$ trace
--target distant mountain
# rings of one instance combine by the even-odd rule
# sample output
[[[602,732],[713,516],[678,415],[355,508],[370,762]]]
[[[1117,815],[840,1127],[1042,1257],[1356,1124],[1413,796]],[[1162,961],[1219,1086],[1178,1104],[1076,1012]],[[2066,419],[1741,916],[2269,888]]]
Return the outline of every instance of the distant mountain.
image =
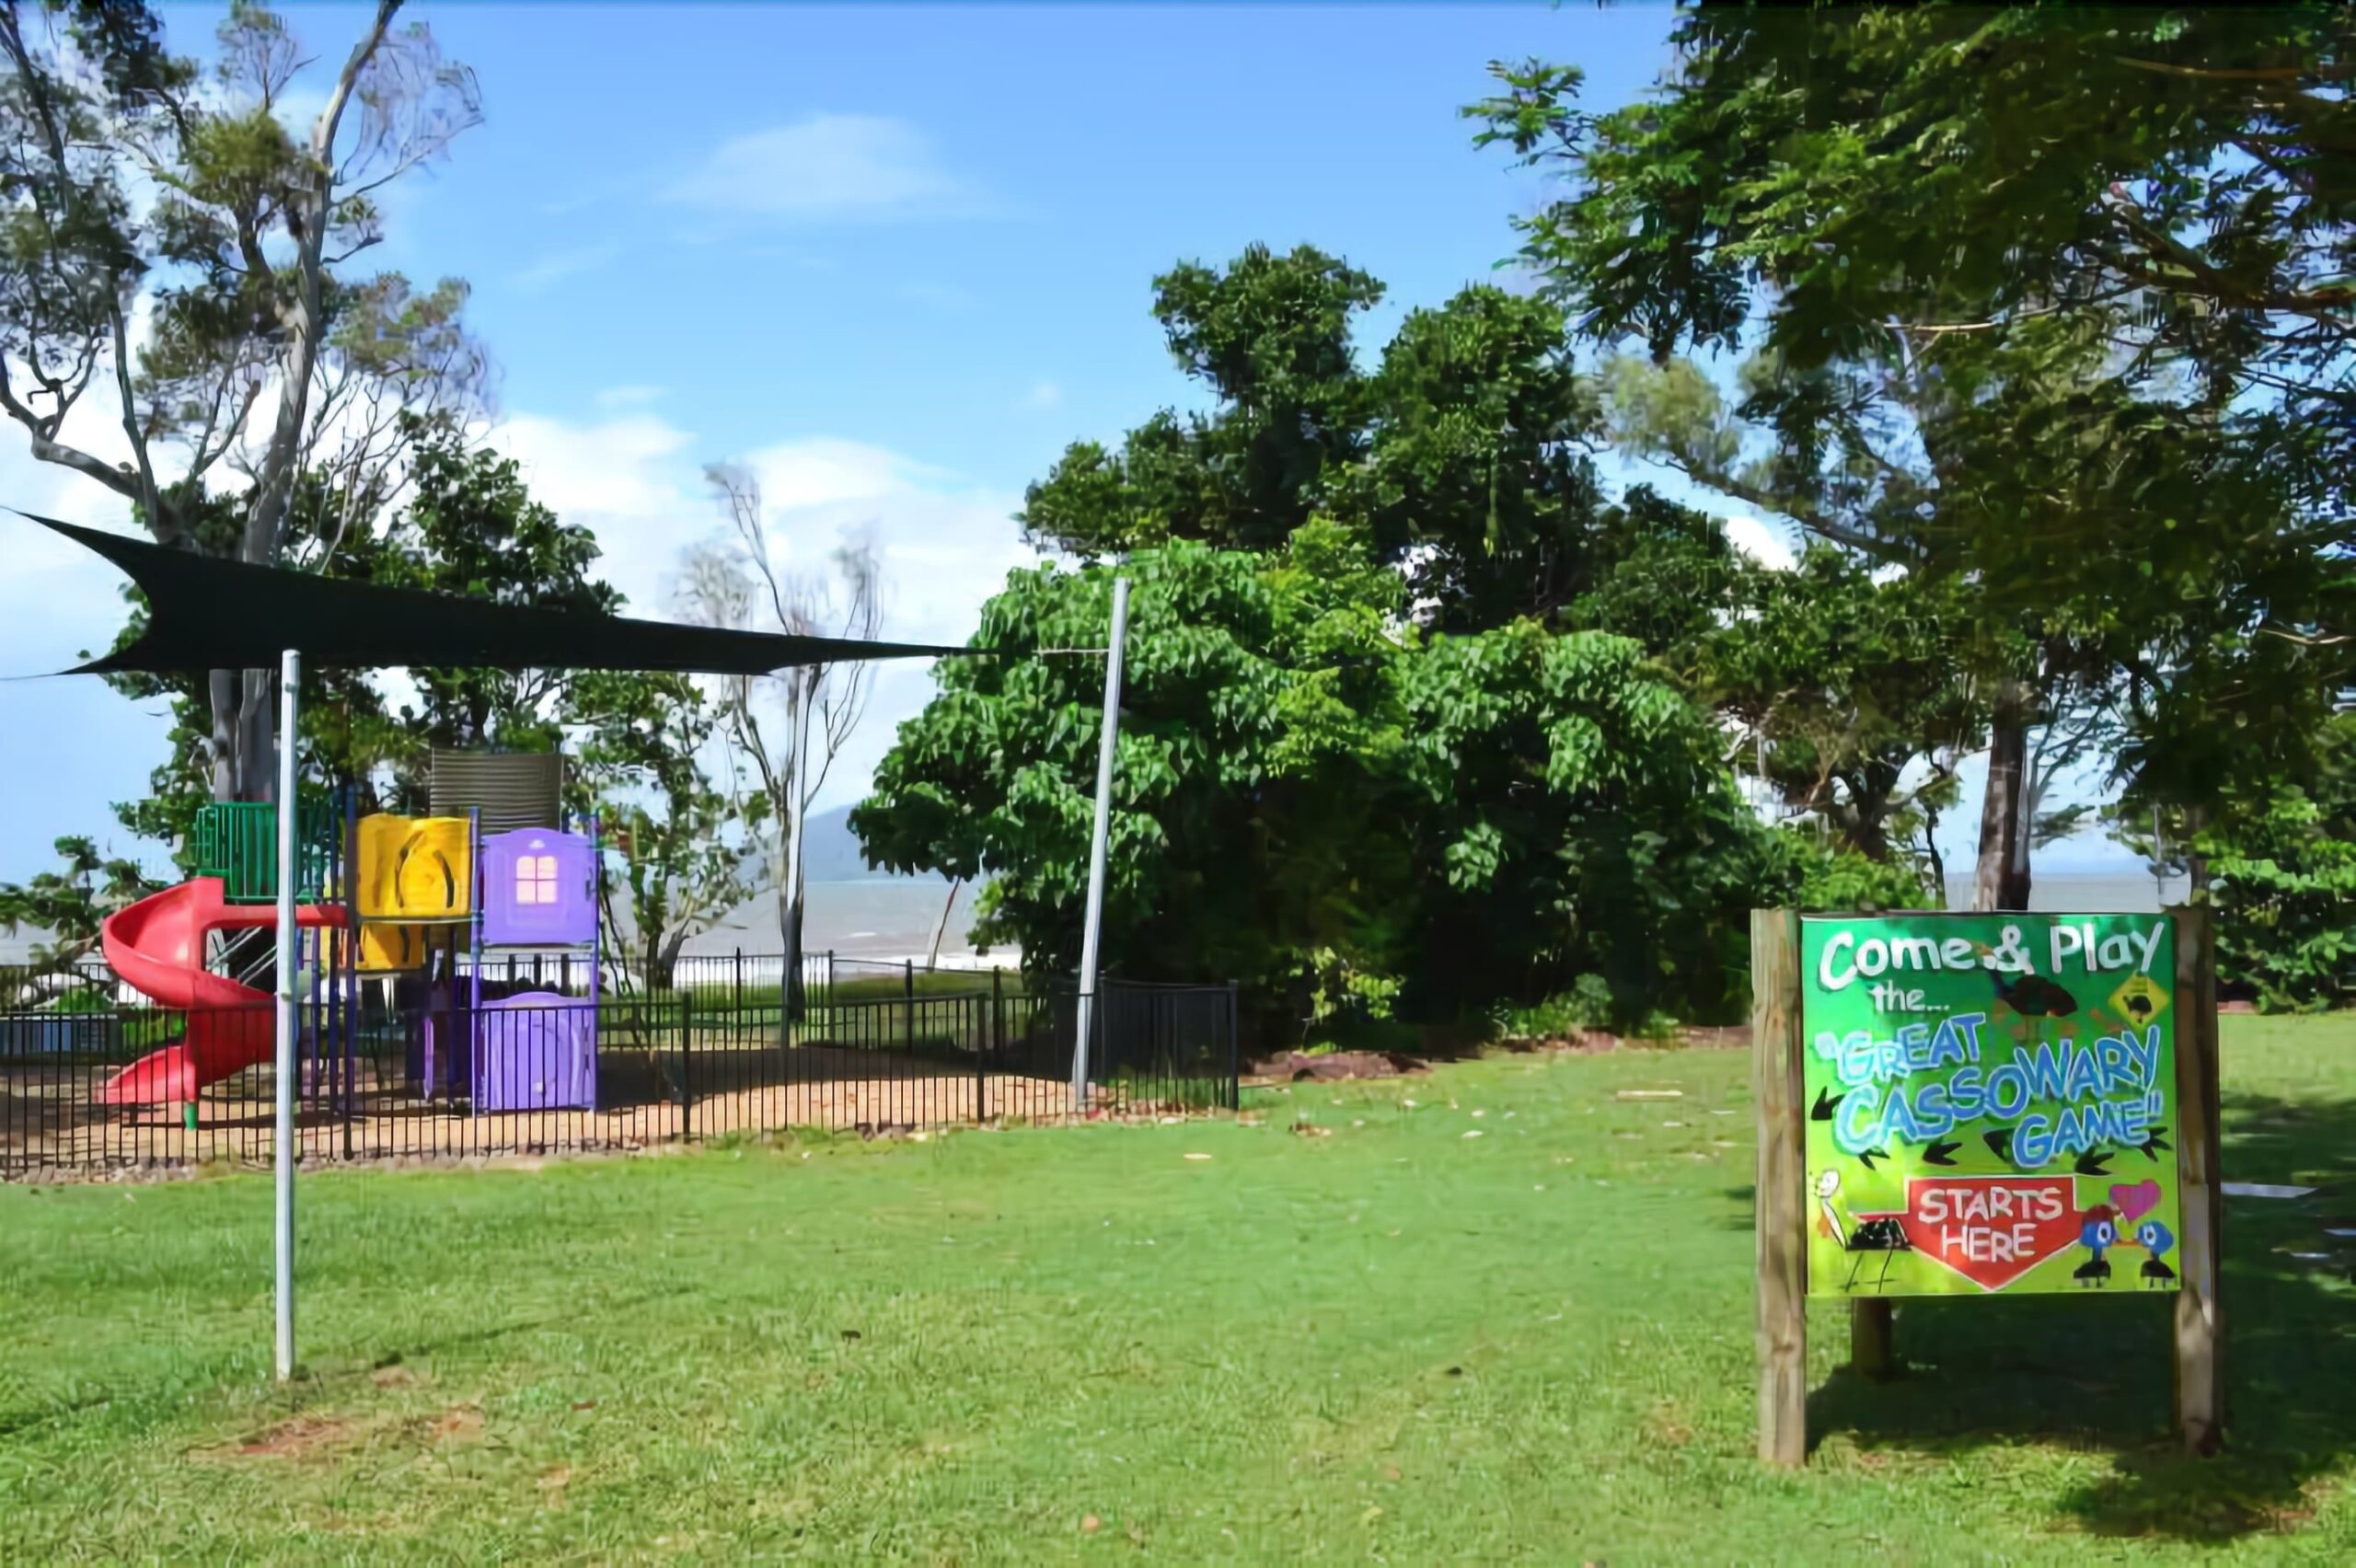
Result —
[[[851,808],[846,806],[811,816],[804,829],[803,848],[806,882],[905,881],[940,883],[943,879],[935,874],[906,877],[868,867],[859,841],[847,824]]]

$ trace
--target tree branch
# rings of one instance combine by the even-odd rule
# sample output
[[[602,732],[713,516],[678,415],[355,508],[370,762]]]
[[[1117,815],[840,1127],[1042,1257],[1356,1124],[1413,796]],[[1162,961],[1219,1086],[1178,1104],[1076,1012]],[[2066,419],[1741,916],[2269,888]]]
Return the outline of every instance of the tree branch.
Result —
[[[245,559],[265,564],[275,557],[291,488],[308,394],[325,329],[322,296],[322,255],[334,203],[334,142],[362,75],[382,44],[401,0],[380,0],[369,30],[350,54],[313,129],[305,202],[288,211],[285,222],[297,245],[295,297],[285,319],[290,331],[278,417],[263,461],[245,536]]]

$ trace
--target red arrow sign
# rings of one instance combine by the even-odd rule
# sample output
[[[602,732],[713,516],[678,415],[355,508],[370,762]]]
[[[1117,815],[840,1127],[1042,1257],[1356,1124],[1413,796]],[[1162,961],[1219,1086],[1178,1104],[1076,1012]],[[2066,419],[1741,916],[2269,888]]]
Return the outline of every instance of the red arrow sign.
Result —
[[[2077,1206],[2073,1181],[2068,1177],[1923,1175],[1908,1179],[1906,1212],[1899,1216],[1912,1248],[1991,1292],[2001,1290],[2039,1263],[2078,1243],[2084,1217]]]

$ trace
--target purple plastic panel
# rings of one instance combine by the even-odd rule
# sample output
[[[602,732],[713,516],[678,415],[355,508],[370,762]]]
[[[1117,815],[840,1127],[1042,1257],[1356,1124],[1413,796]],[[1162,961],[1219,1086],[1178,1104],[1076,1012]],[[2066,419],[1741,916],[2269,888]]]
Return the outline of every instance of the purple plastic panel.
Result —
[[[456,1092],[468,1079],[469,1053],[467,1048],[464,1004],[452,999],[445,985],[432,988],[417,1038],[422,1059],[412,1064],[423,1091],[429,1095]]]
[[[588,838],[546,828],[525,828],[486,837],[481,846],[484,893],[482,939],[485,944],[553,946],[592,942],[598,934],[595,901],[595,852]]]
[[[477,1037],[473,1061],[472,1108],[478,1113],[564,1107],[594,1109],[595,1101],[595,1006],[551,993],[533,992],[486,1004],[477,1016]]]

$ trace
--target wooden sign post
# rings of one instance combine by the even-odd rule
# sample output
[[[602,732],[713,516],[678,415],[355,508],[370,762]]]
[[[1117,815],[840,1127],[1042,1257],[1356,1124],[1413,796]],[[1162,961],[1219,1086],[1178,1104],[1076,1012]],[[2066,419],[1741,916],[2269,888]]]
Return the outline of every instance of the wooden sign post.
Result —
[[[2189,1452],[2213,1453],[2223,1425],[2217,1251],[2222,1219],[2213,943],[2208,911],[2183,907],[2162,915],[2006,914],[1808,917],[1770,909],[1751,914],[1761,1458],[1796,1467],[1807,1455],[1806,1304],[1810,1295],[1849,1303],[1853,1369],[1873,1378],[1895,1373],[1894,1297],[2070,1292],[2091,1296],[2175,1295],[2176,1423]]]
[[[2177,1042],[2179,1193],[2182,1222],[2182,1283],[2176,1305],[2174,1403],[2176,1424],[2188,1453],[2212,1455],[2221,1446],[2223,1418],[2223,1332],[2218,1294],[2223,1196],[2218,1158],[2221,1112],[2212,912],[2202,906],[2175,906],[2168,911],[2177,928],[2175,992],[2180,1014]]]
[[[1799,927],[1796,913],[1754,909],[1751,917],[1754,1080],[1758,1144],[1755,1193],[1758,1286],[1757,1347],[1760,1371],[1760,1450],[1762,1460],[1778,1465],[1801,1466],[1807,1457],[1806,1240]]]

